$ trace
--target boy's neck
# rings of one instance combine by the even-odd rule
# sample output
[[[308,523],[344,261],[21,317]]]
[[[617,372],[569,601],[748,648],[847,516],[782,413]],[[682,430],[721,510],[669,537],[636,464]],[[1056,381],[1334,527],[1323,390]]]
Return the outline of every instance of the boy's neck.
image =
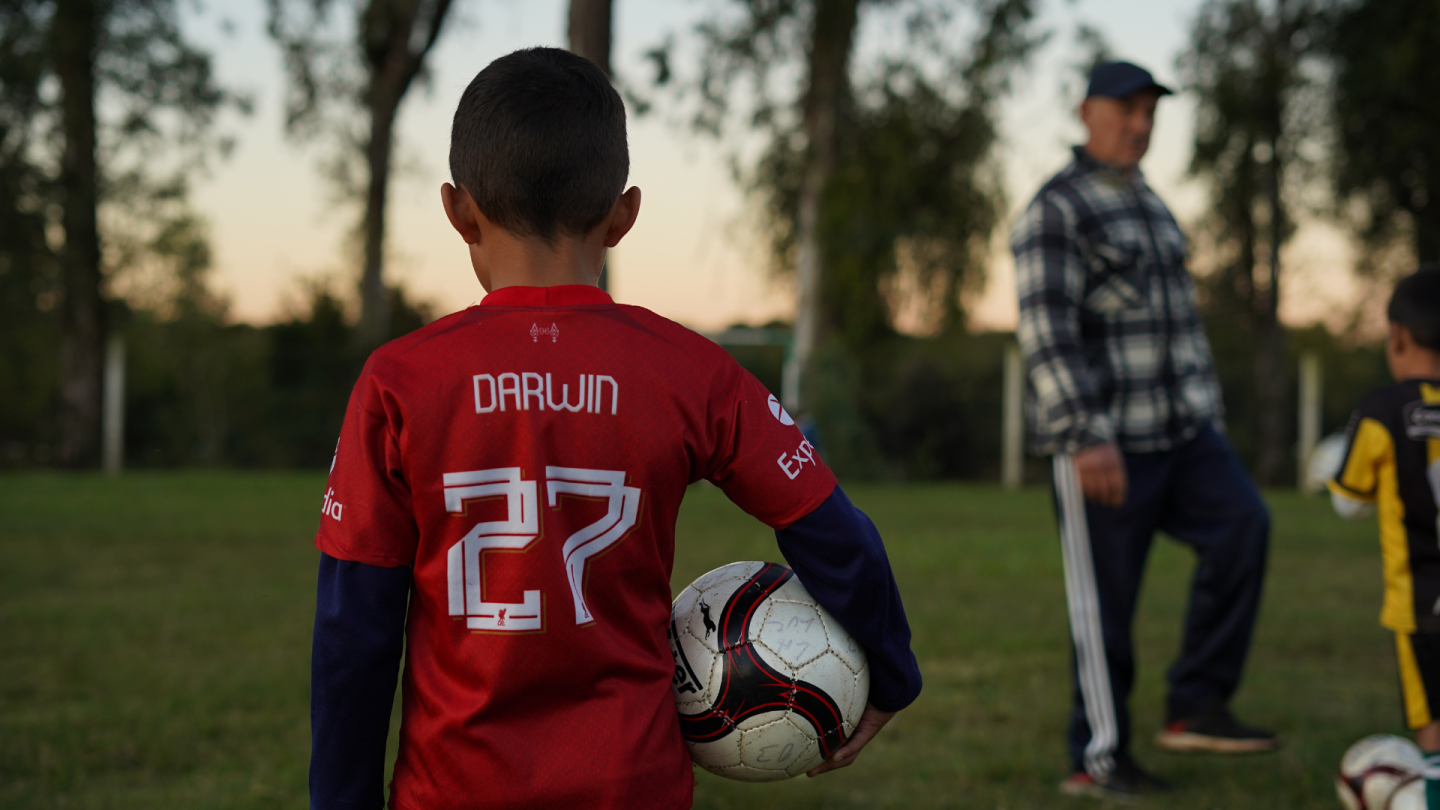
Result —
[[[1394,364],[1393,370],[1395,379],[1399,382],[1405,382],[1413,380],[1440,380],[1440,353],[1426,350],[1416,352],[1412,349],[1411,353],[1400,362]]]
[[[548,287],[566,285],[598,286],[608,249],[618,244],[634,224],[640,208],[641,194],[638,188],[632,187],[620,194],[603,219],[585,233],[562,232],[551,241],[515,233],[487,218],[467,191],[447,183],[441,187],[442,203],[448,219],[466,243],[474,272],[486,292],[516,286]]]
[[[488,292],[513,286],[547,287],[565,285],[597,285],[607,251],[601,239],[570,235],[558,236],[552,245],[537,237],[520,237],[502,229],[489,231],[482,243],[470,245],[471,257],[477,276]]]

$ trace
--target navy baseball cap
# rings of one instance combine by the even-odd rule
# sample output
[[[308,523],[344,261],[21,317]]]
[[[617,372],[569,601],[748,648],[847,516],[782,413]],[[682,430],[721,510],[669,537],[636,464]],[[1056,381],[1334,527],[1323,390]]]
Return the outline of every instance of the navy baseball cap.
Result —
[[[1118,99],[1124,99],[1137,92],[1152,89],[1157,91],[1161,96],[1174,94],[1172,90],[1156,82],[1150,72],[1132,63],[1120,61],[1103,63],[1095,67],[1091,72],[1086,97],[1100,96]]]

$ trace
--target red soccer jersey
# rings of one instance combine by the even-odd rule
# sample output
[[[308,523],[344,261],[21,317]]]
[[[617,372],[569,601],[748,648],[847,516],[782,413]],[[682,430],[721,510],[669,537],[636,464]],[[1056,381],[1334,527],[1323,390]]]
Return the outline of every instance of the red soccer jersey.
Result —
[[[676,518],[687,484],[711,480],[745,511],[780,529],[820,506],[836,481],[767,389],[714,343],[643,308],[617,305],[596,287],[502,288],[477,305],[392,342],[373,353],[352,393],[326,492],[317,546],[332,557],[379,566],[414,565],[403,684],[401,739],[389,806],[394,810],[509,807],[684,808],[692,804],[693,778],[670,690],[674,667],[666,638]]]

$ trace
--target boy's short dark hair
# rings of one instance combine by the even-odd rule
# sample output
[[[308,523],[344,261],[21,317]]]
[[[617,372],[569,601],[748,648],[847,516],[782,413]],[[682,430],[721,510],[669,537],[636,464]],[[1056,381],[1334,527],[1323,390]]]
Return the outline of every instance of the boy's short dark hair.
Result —
[[[1392,292],[1387,311],[1388,319],[1407,328],[1417,344],[1433,351],[1440,351],[1440,264],[1427,263],[1421,265],[1415,273],[1400,280]]]
[[[557,48],[529,48],[503,56],[480,71],[463,93],[454,117],[449,161],[453,183],[469,192],[486,218],[515,234],[553,242],[558,235],[587,233],[601,223],[623,190],[629,167],[624,104],[602,70],[594,62]]]

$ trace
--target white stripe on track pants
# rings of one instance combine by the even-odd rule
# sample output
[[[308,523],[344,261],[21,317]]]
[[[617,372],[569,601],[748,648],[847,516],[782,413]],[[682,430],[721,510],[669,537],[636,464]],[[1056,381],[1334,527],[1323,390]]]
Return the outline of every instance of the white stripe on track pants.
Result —
[[[1091,733],[1084,755],[1086,772],[1097,778],[1107,775],[1114,769],[1114,755],[1119,733],[1103,637],[1099,599],[1083,496],[1072,456],[1058,453],[1054,458],[1054,474],[1063,557],[1067,600],[1079,682]]]

